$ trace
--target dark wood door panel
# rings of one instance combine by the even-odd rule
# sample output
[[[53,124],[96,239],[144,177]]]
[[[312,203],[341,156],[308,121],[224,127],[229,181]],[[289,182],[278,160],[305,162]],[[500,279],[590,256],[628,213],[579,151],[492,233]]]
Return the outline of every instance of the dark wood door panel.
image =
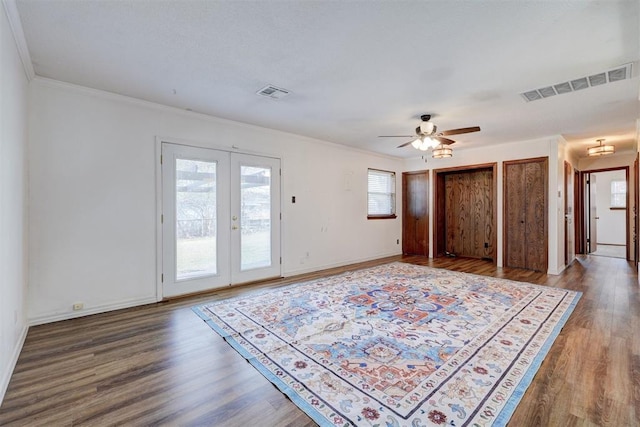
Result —
[[[546,271],[548,266],[548,205],[547,201],[548,185],[548,158],[538,158],[504,163],[504,193],[504,264],[509,267],[524,268],[539,271]]]
[[[482,169],[480,170],[462,171],[448,174],[444,176],[445,204],[445,222],[446,236],[445,247],[447,251],[458,256],[478,258],[493,258],[494,206],[493,169]]]
[[[522,164],[504,164],[504,211],[505,243],[504,247],[505,255],[505,265],[520,268],[525,268],[525,232],[524,217],[525,187],[523,184],[525,177],[524,173],[525,169]]]
[[[429,211],[429,180],[428,171],[422,171],[418,172],[403,172],[403,254],[428,256],[429,252],[429,236],[428,232],[429,222],[428,209]]]
[[[546,236],[546,228],[547,206],[546,202],[547,196],[546,174],[547,174],[546,162],[537,162],[526,163],[525,170],[526,196],[525,219],[526,263],[526,268],[537,271],[546,271],[547,267],[547,256],[548,248]]]

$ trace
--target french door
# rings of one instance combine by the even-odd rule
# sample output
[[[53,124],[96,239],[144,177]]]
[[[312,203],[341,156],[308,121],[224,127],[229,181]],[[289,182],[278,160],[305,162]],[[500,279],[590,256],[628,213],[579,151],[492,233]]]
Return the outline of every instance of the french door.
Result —
[[[280,276],[280,159],[165,143],[162,143],[162,279],[163,297],[182,295],[245,282]]]

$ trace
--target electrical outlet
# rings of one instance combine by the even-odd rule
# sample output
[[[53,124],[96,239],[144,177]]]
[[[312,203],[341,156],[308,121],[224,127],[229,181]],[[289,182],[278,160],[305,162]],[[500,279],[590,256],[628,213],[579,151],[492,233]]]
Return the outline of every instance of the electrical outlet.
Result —
[[[397,243],[399,246],[399,239],[397,239]]]
[[[79,302],[81,303],[74,303],[73,305],[73,309],[74,311],[78,311],[83,309],[83,303]]]

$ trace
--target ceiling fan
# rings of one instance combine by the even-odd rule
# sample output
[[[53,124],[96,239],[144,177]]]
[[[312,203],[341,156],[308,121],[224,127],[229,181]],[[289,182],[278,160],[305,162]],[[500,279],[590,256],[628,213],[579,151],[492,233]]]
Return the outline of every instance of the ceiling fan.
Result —
[[[421,122],[416,129],[415,139],[399,145],[397,148],[401,148],[411,144],[414,148],[425,151],[430,148],[434,149],[434,157],[451,157],[451,149],[444,146],[455,143],[455,141],[445,137],[455,135],[476,132],[482,130],[478,126],[454,129],[437,132],[437,127],[432,121],[430,123],[431,115],[425,114],[421,116]],[[414,135],[384,135],[378,137],[402,137],[409,138]],[[435,150],[442,150],[437,152]]]

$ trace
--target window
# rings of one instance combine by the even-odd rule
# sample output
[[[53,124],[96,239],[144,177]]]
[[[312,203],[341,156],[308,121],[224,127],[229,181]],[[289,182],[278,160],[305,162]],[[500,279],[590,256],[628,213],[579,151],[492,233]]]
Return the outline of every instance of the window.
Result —
[[[626,181],[622,180],[612,180],[611,183],[611,209],[622,209],[626,208],[626,194],[627,190],[626,185]]]
[[[392,218],[396,218],[395,193],[395,172],[372,169],[368,169],[368,212],[367,216],[369,219]]]

